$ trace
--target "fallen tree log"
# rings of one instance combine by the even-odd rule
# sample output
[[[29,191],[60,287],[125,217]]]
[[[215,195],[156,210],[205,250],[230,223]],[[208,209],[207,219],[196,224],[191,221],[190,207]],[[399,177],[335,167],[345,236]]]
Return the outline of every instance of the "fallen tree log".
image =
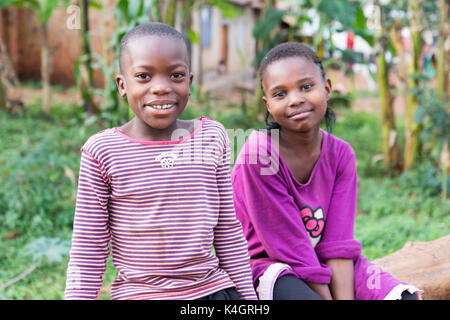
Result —
[[[403,248],[382,258],[374,260],[373,263],[400,280],[424,290],[423,300],[450,300],[450,235],[448,235],[429,242],[407,242]]]

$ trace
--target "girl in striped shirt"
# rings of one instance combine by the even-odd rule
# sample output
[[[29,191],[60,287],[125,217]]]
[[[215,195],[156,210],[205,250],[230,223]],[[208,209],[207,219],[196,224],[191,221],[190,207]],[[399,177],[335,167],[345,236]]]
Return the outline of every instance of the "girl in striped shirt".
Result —
[[[111,286],[111,299],[256,299],[245,238],[240,224],[235,216],[229,168],[230,147],[226,131],[220,123],[205,117],[188,121],[178,120],[188,101],[192,79],[189,69],[187,49],[181,34],[173,28],[161,23],[146,23],[135,28],[124,36],[120,49],[120,74],[115,78],[121,96],[126,97],[135,117],[123,126],[104,130],[92,136],[82,148],[79,181],[72,242],[66,282],[65,299],[95,299],[101,286],[110,244],[112,260],[119,273]]]

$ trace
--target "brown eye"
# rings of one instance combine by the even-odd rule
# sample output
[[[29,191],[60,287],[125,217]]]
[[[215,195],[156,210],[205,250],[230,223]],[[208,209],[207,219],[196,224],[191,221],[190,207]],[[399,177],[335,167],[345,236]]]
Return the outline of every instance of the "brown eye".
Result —
[[[144,73],[139,73],[141,74],[137,74],[136,77],[139,79],[144,80],[150,78],[148,74]]]
[[[175,79],[181,79],[185,77],[185,74],[181,72],[176,72],[172,74],[172,77]]]

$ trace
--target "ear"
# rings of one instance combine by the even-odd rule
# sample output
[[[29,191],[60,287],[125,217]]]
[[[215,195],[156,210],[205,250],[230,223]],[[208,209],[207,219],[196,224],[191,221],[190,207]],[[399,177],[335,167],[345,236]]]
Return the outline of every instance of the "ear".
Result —
[[[264,95],[262,98],[263,101],[266,107],[270,114],[270,105],[268,103],[267,97]]]
[[[189,75],[189,97],[191,94],[190,92],[193,81],[193,75],[191,72]]]
[[[332,86],[331,81],[328,77],[325,82],[326,98],[327,102],[331,97],[332,93]]]
[[[122,96],[120,97],[125,97],[126,95],[126,85],[124,76],[121,74],[117,74],[115,78],[116,84],[118,88],[119,94]]]

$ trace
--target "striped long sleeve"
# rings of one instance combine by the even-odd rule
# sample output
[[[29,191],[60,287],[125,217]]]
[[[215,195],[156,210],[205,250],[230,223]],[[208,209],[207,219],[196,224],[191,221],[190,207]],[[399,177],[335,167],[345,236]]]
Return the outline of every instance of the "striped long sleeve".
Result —
[[[217,174],[217,180],[220,197],[220,204],[219,221],[214,230],[214,245],[217,256],[219,257],[220,267],[228,273],[236,285],[238,291],[244,299],[250,300],[257,299],[253,286],[251,269],[249,263],[249,257],[247,247],[247,242],[244,237],[241,224],[236,218],[234,207],[232,185],[231,187],[230,164],[230,145],[227,138],[225,149],[219,163]]]
[[[66,286],[65,299],[95,299],[102,284],[102,278],[106,265],[106,261],[109,254],[108,242],[110,238],[110,234],[108,222],[108,202],[109,190],[98,163],[92,156],[85,151],[82,151],[78,188],[77,199],[74,221],[73,237]]]
[[[113,264],[119,272],[111,287],[111,299],[196,299],[230,287],[235,287],[245,300],[257,298],[252,286],[247,246],[241,227],[235,216],[229,169],[229,149],[226,132],[221,124],[203,116],[193,133],[179,140],[158,142],[134,140],[115,128],[105,130],[91,137],[84,145],[81,159],[79,185],[65,295],[65,299],[96,299],[101,284],[107,258],[109,241]],[[214,244],[216,255],[210,250]]]

